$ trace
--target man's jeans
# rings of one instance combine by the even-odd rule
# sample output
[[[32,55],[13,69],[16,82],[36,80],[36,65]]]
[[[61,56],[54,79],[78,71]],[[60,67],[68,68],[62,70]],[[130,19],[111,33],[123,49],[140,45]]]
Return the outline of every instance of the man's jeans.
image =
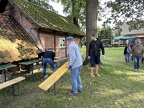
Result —
[[[135,56],[133,56],[134,62],[134,69],[139,69],[140,65],[140,59],[142,58]]]
[[[49,63],[49,64],[52,68],[54,72],[56,71],[56,67],[54,65],[54,61],[53,63],[52,59],[48,58],[44,58],[42,59],[43,69],[43,75],[46,76],[47,74],[46,73],[47,63]]]
[[[72,69],[71,70],[71,79],[72,85],[72,89],[74,93],[78,93],[78,90],[82,90],[82,84],[80,75],[82,66],[79,66],[79,67]]]
[[[126,53],[125,57],[126,63],[130,63],[130,54],[128,53]]]

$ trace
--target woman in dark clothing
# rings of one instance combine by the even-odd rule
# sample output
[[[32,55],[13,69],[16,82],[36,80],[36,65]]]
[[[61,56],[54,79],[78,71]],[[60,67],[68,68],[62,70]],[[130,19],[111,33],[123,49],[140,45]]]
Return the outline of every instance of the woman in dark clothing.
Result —
[[[130,63],[130,59],[131,49],[132,49],[130,45],[130,43],[128,43],[124,49],[124,52],[126,64],[129,64]]]

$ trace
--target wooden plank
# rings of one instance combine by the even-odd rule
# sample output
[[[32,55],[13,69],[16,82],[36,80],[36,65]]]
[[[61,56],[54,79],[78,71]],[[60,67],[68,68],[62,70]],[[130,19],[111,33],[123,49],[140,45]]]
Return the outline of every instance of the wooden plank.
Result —
[[[84,54],[84,52],[81,52],[82,57]]]
[[[14,79],[13,79],[6,82],[0,84],[0,90],[14,84],[19,82],[25,79],[24,77],[19,77]]]
[[[68,68],[67,68],[69,64],[67,61],[65,64],[64,64],[55,72],[43,82],[38,86],[40,88],[46,91],[58,80],[59,80],[60,77],[67,71],[68,71]],[[82,55],[84,55],[84,52],[81,52]]]
[[[54,60],[54,62],[59,62],[60,61],[68,59],[66,58],[62,58],[60,59]]]
[[[60,78],[68,69],[67,66],[68,68],[69,63],[67,62],[64,64],[55,72],[43,82],[38,86],[40,88],[46,91]]]

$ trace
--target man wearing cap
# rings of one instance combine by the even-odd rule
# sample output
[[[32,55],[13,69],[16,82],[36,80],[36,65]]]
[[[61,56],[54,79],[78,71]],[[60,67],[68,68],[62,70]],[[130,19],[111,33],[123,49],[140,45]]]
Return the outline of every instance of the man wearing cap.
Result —
[[[105,55],[104,48],[101,41],[99,40],[98,39],[95,35],[91,35],[91,38],[92,40],[89,45],[89,51],[88,49],[89,56],[88,57],[90,60],[91,67],[90,70],[90,75],[91,77],[95,77],[95,75],[93,73],[94,66],[96,71],[95,72],[95,74],[98,76],[100,76],[98,72],[100,61],[100,50],[102,50],[102,57],[105,57],[104,53]]]
[[[141,40],[139,39],[137,40],[136,41],[136,45],[135,45],[132,47],[131,56],[133,56],[134,63],[134,67],[135,71],[139,70],[140,66],[140,60],[142,57],[144,53],[144,48],[142,44],[141,46]]]
[[[82,92],[82,84],[80,74],[82,66],[82,57],[79,46],[74,42],[74,38],[71,36],[70,36],[66,38],[68,47],[68,57],[69,65],[68,67],[71,71],[71,79],[72,87],[72,91],[69,92],[69,95],[76,95],[77,97],[78,93],[78,92]]]

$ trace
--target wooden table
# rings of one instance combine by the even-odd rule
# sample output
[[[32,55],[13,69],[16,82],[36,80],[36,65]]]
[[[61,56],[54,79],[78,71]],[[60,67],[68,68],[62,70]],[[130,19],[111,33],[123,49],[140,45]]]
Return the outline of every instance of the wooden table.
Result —
[[[55,60],[62,58],[58,56],[54,58],[56,59]]]
[[[35,60],[24,61],[26,62],[21,62],[18,64],[23,65],[27,66],[30,65],[30,70],[32,73],[32,81],[34,81],[34,77],[33,68],[33,64],[36,63],[41,62],[41,60],[39,59],[33,59]],[[27,70],[28,72],[28,69]]]
[[[10,64],[6,64],[4,65],[0,65],[0,71],[1,69],[4,74],[4,78],[6,83],[6,74],[8,71],[6,69],[18,66],[16,65]]]

